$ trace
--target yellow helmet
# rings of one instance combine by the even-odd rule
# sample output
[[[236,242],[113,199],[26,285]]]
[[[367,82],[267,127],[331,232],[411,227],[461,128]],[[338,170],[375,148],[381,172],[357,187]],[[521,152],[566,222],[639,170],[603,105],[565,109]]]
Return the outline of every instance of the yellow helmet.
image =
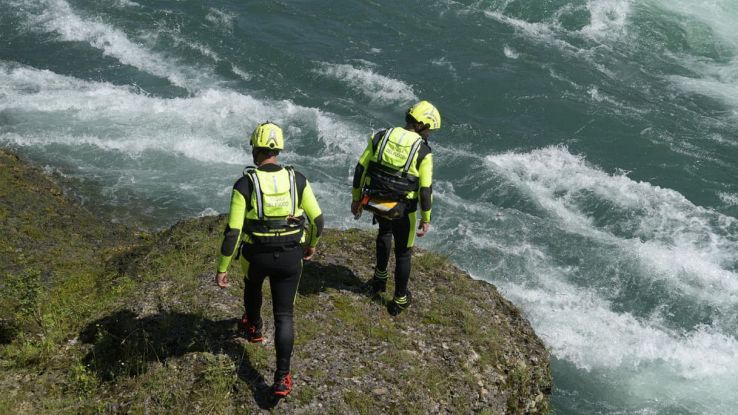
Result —
[[[441,117],[439,112],[434,105],[427,101],[423,100],[409,108],[407,112],[407,116],[411,117],[416,121],[428,125],[430,130],[435,130],[441,128]]]
[[[263,148],[277,150],[284,150],[284,139],[282,129],[274,123],[268,121],[258,125],[251,135],[250,142],[251,146],[257,148]]]

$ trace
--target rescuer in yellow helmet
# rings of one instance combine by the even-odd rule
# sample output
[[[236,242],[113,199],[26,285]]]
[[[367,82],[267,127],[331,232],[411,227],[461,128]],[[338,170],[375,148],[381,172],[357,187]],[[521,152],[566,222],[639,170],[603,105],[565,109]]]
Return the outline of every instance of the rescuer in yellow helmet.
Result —
[[[407,289],[410,275],[412,247],[416,236],[422,237],[429,231],[431,220],[432,192],[431,188],[433,164],[431,149],[427,142],[431,132],[441,127],[440,112],[429,101],[421,101],[407,109],[405,126],[382,130],[372,136],[356,167],[353,182],[351,211],[358,219],[363,209],[371,211],[379,227],[376,243],[376,264],[373,277],[364,285],[371,295],[375,295],[385,291],[388,275],[387,268],[393,237],[395,244],[395,290],[393,299],[388,303],[388,312],[393,316],[398,314],[411,304],[411,292]],[[418,203],[421,207],[418,215]]]
[[[247,340],[253,342],[263,342],[261,310],[263,281],[268,276],[272,295],[275,326],[276,371],[271,391],[275,400],[288,395],[292,389],[290,362],[294,342],[293,321],[293,307],[302,270],[302,261],[313,258],[323,227],[323,216],[315,196],[306,177],[289,166],[280,166],[277,162],[278,153],[285,148],[282,129],[274,123],[267,122],[257,126],[250,139],[255,167],[247,167],[233,187],[228,221],[224,234],[217,267],[216,282],[222,289],[228,287],[228,267],[233,257],[239,257],[244,274],[244,312],[240,325]]]

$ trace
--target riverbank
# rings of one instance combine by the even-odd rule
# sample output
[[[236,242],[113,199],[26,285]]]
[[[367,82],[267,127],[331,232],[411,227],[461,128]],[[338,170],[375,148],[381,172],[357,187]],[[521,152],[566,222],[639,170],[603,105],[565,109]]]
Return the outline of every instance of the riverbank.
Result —
[[[225,216],[185,219],[165,231],[153,232],[128,229],[95,215],[75,203],[53,179],[9,153],[0,151],[0,231],[8,237],[0,241],[2,298],[0,309],[0,413],[176,412],[183,413],[228,413],[269,409],[261,397],[274,369],[270,298],[267,286],[264,307],[266,343],[251,345],[238,336],[236,318],[242,313],[240,270],[231,266],[232,286],[224,291],[213,285],[212,275],[225,222]],[[382,303],[360,294],[359,286],[371,275],[373,235],[363,230],[327,230],[315,260],[306,264],[296,303],[296,339],[293,365],[295,392],[277,406],[286,413],[547,413],[551,381],[548,353],[522,314],[490,284],[475,280],[438,254],[416,249],[413,261],[413,307],[394,319],[388,315]]]

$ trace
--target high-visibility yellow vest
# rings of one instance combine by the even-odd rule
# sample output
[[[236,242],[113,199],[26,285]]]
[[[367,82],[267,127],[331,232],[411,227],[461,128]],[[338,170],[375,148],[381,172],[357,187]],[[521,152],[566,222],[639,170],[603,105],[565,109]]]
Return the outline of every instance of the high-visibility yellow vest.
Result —
[[[294,170],[290,166],[274,172],[268,172],[250,168],[243,173],[249,176],[253,185],[249,206],[245,214],[244,229],[249,235],[254,243],[270,245],[282,245],[295,242],[299,243],[302,237],[304,228],[303,210],[299,206]]]

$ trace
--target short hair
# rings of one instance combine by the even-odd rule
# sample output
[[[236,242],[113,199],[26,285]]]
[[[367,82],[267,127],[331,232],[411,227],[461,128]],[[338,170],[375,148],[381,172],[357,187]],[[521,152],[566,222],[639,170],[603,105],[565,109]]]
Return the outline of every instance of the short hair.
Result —
[[[267,157],[277,156],[280,152],[281,151],[277,149],[273,149],[262,147],[256,147],[253,149],[256,154],[262,154],[266,156]]]
[[[406,123],[410,123],[414,125],[421,124],[422,126],[421,130],[425,129],[430,128],[430,124],[423,123],[417,120],[408,112],[409,113],[406,113],[405,119]]]

